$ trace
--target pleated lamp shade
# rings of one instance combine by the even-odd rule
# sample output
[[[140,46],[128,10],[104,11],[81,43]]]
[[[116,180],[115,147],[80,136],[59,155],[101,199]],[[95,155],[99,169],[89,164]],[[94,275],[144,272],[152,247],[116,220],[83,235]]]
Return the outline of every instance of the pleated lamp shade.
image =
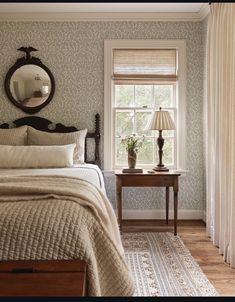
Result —
[[[159,111],[155,111],[153,115],[148,126],[147,125],[147,130],[175,130],[175,126],[173,121],[168,111],[163,111],[162,112],[161,107]]]

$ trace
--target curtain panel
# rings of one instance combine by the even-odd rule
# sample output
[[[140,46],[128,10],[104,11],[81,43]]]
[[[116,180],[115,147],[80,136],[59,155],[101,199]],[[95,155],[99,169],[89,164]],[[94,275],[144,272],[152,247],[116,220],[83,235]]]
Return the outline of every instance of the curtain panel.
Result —
[[[231,267],[235,267],[235,88],[235,3],[214,3],[210,5],[210,11],[208,19],[207,62],[207,70],[208,74],[207,83],[207,167],[207,233],[211,237],[213,244],[219,247],[219,253],[223,255],[225,261],[230,263]]]

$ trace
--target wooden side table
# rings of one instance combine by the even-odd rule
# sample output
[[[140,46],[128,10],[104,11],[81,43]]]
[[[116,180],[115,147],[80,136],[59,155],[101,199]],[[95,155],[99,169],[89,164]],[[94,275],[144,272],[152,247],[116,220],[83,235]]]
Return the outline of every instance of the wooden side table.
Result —
[[[179,188],[178,183],[178,179],[181,174],[173,171],[165,172],[160,172],[148,173],[145,169],[142,173],[124,173],[121,171],[115,171],[116,179],[116,190],[117,198],[118,216],[118,220],[120,228],[120,231],[122,231],[122,188],[125,187],[166,187],[166,223],[168,223],[169,211],[169,187],[173,187],[174,197],[174,235],[177,235],[177,228],[178,196],[178,192]]]

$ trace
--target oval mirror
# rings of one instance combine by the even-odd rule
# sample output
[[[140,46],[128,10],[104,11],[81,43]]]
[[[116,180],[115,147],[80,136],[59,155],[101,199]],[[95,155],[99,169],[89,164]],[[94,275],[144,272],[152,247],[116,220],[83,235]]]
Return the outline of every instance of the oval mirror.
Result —
[[[55,83],[53,75],[49,69],[49,68],[42,64],[41,60],[35,57],[31,57],[30,52],[37,50],[31,47],[30,47],[22,47],[17,50],[26,51],[26,57],[18,59],[16,63],[11,67],[7,73],[5,80],[5,90],[8,97],[12,103],[21,109],[25,112],[30,113],[36,113],[48,104],[51,100],[54,94],[55,88]]]

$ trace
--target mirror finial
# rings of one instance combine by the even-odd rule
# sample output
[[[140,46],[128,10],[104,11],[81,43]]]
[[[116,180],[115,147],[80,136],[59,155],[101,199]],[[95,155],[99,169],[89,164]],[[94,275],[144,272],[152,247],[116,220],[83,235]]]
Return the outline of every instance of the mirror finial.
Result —
[[[38,50],[30,46],[28,47],[21,47],[16,50],[22,51],[26,53],[26,59],[31,59],[31,57],[30,53],[33,51],[38,51]]]

